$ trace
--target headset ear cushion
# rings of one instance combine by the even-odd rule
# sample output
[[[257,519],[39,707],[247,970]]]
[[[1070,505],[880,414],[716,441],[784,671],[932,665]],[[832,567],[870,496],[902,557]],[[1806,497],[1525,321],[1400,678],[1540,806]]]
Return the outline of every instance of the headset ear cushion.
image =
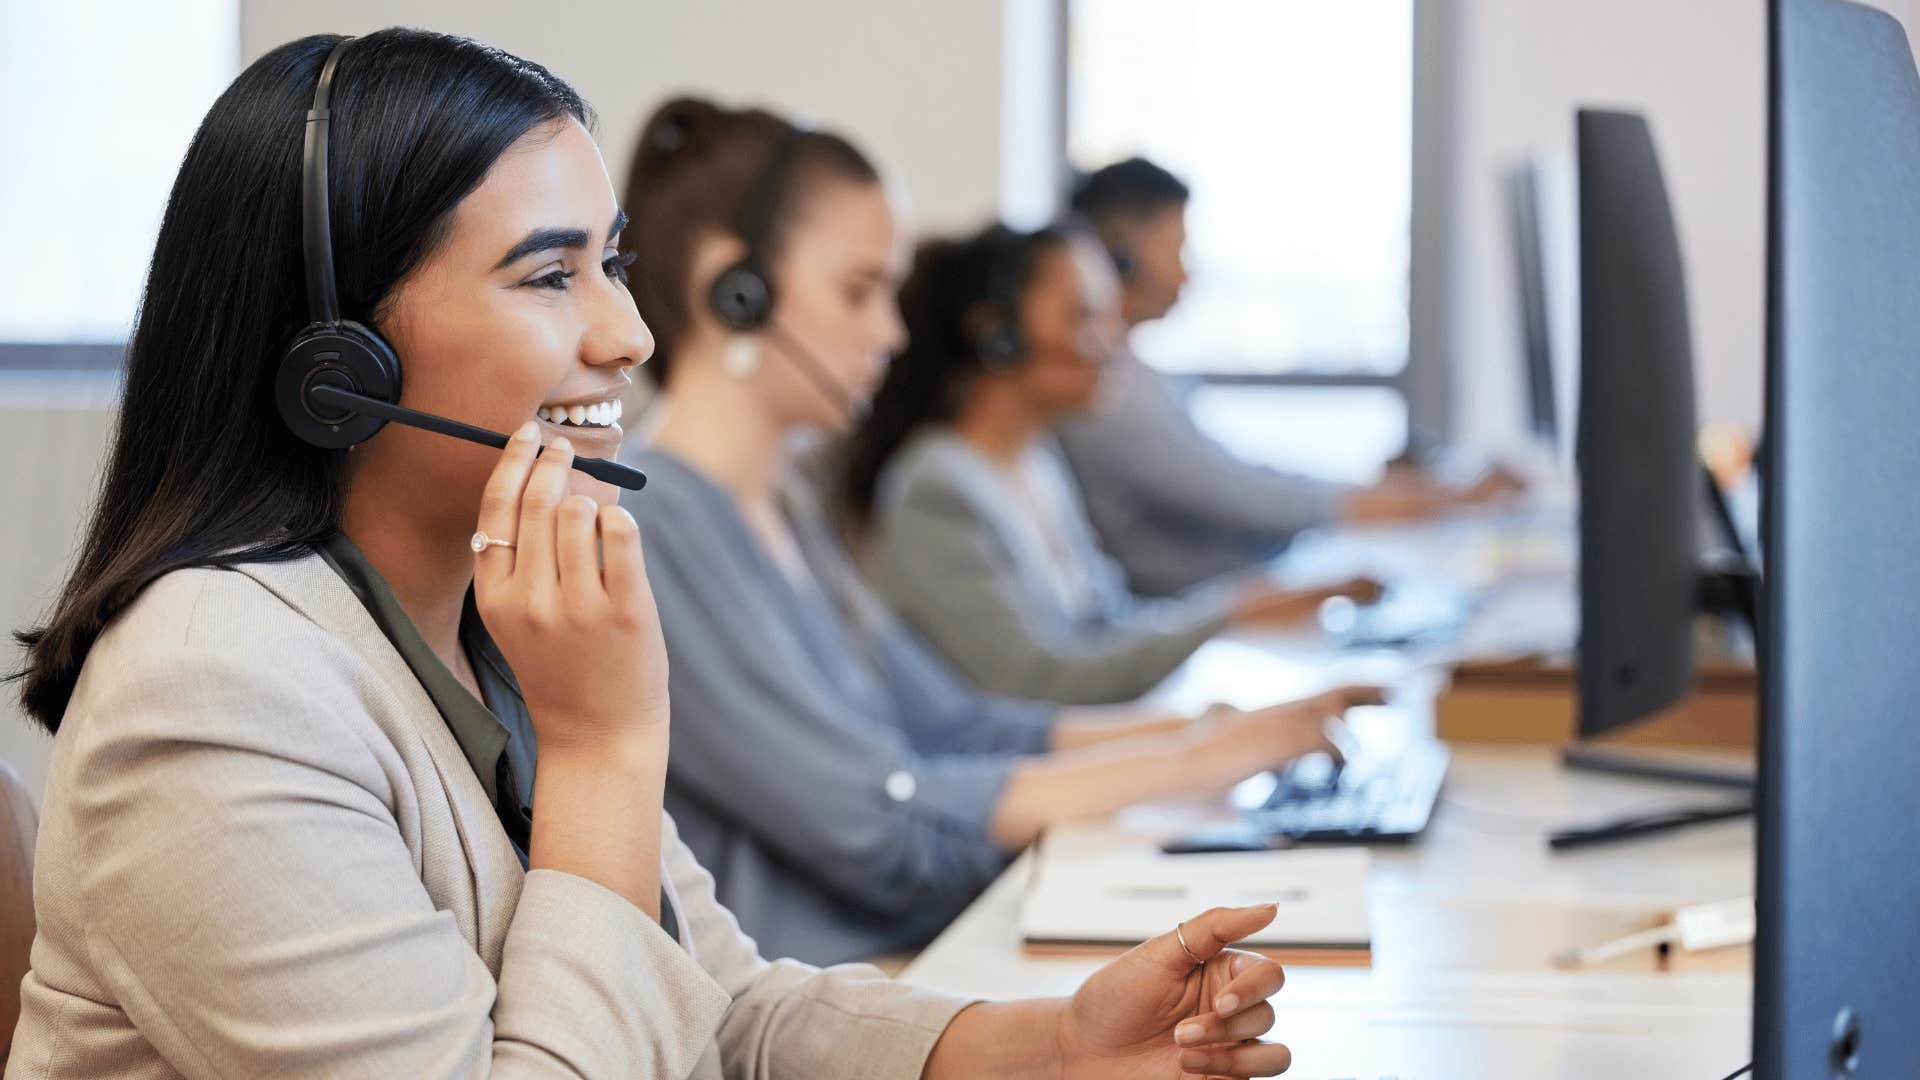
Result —
[[[308,391],[315,385],[332,384],[391,404],[399,401],[402,373],[395,352],[377,333],[356,322],[309,325],[283,355],[276,375],[274,393],[278,412],[290,431],[302,441],[325,449],[341,449],[362,443],[384,426],[385,421],[359,412],[342,412],[310,401]]]
[[[771,280],[761,267],[749,260],[743,260],[722,272],[715,280],[709,292],[709,307],[717,319],[728,329],[744,332],[756,330],[766,325],[773,313],[774,295]]]
[[[1001,319],[982,331],[975,339],[976,354],[988,370],[1001,370],[1014,366],[1022,352],[1016,327],[1009,320]]]

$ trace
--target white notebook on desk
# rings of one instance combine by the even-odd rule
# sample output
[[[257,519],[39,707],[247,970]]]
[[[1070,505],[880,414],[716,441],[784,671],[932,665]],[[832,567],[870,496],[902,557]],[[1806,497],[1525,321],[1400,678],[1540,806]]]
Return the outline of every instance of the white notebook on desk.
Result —
[[[1366,896],[1370,854],[1365,848],[1305,848],[1271,852],[1168,856],[1141,835],[1099,826],[1069,826],[1052,830],[1041,840],[1021,916],[1022,943],[1033,953],[1124,950],[1160,934],[1210,908],[1275,903],[1279,909],[1273,923],[1240,945],[1293,963],[1370,964],[1371,935]]]

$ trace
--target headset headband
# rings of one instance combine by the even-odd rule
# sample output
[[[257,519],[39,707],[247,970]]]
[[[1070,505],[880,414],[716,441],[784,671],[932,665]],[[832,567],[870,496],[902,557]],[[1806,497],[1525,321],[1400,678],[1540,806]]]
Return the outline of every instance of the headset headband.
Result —
[[[329,197],[328,148],[330,123],[329,102],[335,71],[341,55],[351,37],[343,37],[330,51],[321,70],[305,129],[302,206],[303,214],[303,250],[310,317],[312,323],[334,324],[340,321],[332,254]]]
[[[747,247],[746,262],[764,271],[766,255],[789,173],[795,160],[804,129],[782,121],[780,133],[766,159],[754,177],[742,204],[739,226],[740,235]]]

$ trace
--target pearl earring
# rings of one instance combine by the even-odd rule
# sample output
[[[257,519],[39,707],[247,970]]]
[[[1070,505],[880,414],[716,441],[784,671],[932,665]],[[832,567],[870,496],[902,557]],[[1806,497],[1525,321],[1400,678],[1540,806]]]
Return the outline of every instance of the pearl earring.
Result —
[[[761,354],[759,343],[752,337],[745,335],[736,335],[729,341],[724,354],[724,368],[729,375],[739,379],[746,379],[755,374],[760,366]]]

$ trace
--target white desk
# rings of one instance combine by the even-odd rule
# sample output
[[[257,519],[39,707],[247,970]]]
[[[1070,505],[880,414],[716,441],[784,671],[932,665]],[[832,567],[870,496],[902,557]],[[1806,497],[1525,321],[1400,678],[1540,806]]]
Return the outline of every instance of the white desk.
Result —
[[[1290,968],[1288,985],[1274,1001],[1280,1017],[1273,1036],[1294,1049],[1293,1076],[1314,1080],[1521,1080],[1677,1077],[1716,1080],[1749,1060],[1750,958],[1748,949],[1677,957],[1661,972],[1651,951],[1583,972],[1557,971],[1549,959],[1565,946],[1596,943],[1651,924],[1676,905],[1748,895],[1752,890],[1754,837],[1750,822],[1729,822],[1555,856],[1543,839],[1551,825],[1706,797],[1712,793],[1630,778],[1564,771],[1551,750],[1456,748],[1445,795],[1427,834],[1411,846],[1377,848],[1369,898],[1375,928],[1372,969]],[[901,974],[907,981],[956,992],[1000,998],[1070,993],[1099,962],[1025,956],[1017,932],[1019,900],[1029,868],[1024,857]],[[1298,637],[1208,646],[1169,691],[1180,698],[1272,696],[1326,682],[1326,652]],[[1120,825],[1148,833],[1183,811],[1161,807],[1123,816]],[[1394,676],[1391,657],[1343,660],[1343,675]],[[1415,706],[1393,724],[1418,731],[1431,712]]]
[[[1413,846],[1377,849],[1370,896],[1375,932],[1372,970],[1294,967],[1279,998],[1275,1037],[1292,1047],[1297,1077],[1424,1080],[1693,1077],[1715,1080],[1748,1060],[1750,980],[1746,950],[1676,957],[1671,971],[1657,972],[1651,952],[1588,971],[1556,972],[1548,959],[1566,945],[1597,942],[1648,924],[1672,905],[1736,896],[1751,891],[1753,834],[1748,822],[1725,823],[1566,855],[1549,854],[1542,835],[1548,823],[1639,807],[1673,796],[1675,788],[1639,780],[1564,772],[1547,750],[1459,750],[1431,831]],[[1017,916],[1028,865],[1024,857],[902,974],[906,981],[960,993],[1006,998],[1070,993],[1098,961],[1026,957],[1018,939]]]

